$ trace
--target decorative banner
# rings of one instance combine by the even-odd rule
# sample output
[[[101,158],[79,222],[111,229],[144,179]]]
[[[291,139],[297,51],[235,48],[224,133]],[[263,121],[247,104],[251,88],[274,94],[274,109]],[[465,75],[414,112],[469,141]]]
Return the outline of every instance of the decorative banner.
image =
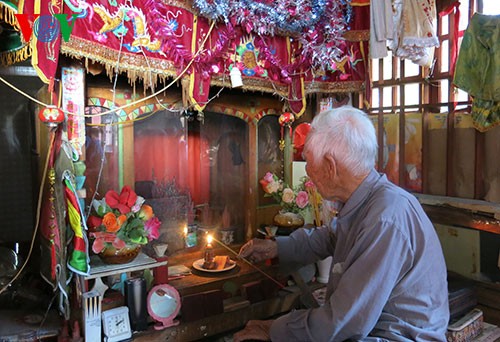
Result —
[[[85,144],[85,120],[84,116],[85,104],[85,94],[84,69],[80,68],[71,68],[63,67],[61,73],[62,97],[62,108],[67,112],[74,114],[67,114],[67,130],[68,140],[78,153],[80,156],[82,153],[82,149]]]
[[[108,74],[113,74],[118,69],[126,72],[131,83],[143,78],[144,87],[151,88],[161,79],[176,77],[189,65],[186,76],[190,86],[185,89],[191,102],[199,110],[203,109],[208,99],[209,86],[230,87],[230,71],[235,65],[241,70],[244,90],[267,92],[280,96],[288,101],[290,109],[298,116],[304,111],[306,95],[314,93],[339,93],[360,92],[368,86],[366,69],[368,50],[369,3],[357,3],[363,0],[351,0],[352,14],[349,24],[352,31],[343,32],[345,39],[339,38],[334,44],[340,50],[338,59],[329,59],[327,64],[325,56],[317,55],[328,67],[315,69],[309,67],[314,63],[310,57],[311,46],[303,42],[311,34],[307,30],[297,37],[273,35],[258,29],[260,20],[248,32],[249,21],[230,20],[223,23],[214,23],[203,17],[195,17],[190,6],[175,0],[160,2],[149,0],[134,0],[133,6],[123,0],[106,2],[89,2],[88,6],[95,14],[75,19],[70,39],[62,42],[61,51],[76,58],[87,59],[104,65]],[[284,25],[304,25],[295,19],[289,22],[279,21]],[[320,5],[334,0],[309,0]],[[202,49],[199,49],[210,28],[212,30]],[[257,6],[259,2],[246,0],[250,4]],[[66,13],[71,14],[76,11],[71,8]],[[307,13],[316,13],[314,8]],[[223,4],[225,0],[213,2]]]
[[[291,82],[289,86],[288,101],[291,111],[299,117],[305,112],[306,106],[306,100],[304,88],[304,74],[301,69],[297,69],[298,72],[293,72],[291,76],[289,75]],[[287,47],[289,52],[290,64],[294,65],[297,61],[295,56],[300,56],[300,46],[298,42],[292,41],[288,41]]]
[[[61,41],[60,28],[61,23],[55,15],[62,13],[62,0],[21,0],[19,3],[19,13],[16,17],[22,30],[24,41],[30,40],[32,51],[31,62],[39,77],[42,81],[49,84],[49,91],[53,93],[54,79],[58,67],[59,50]]]
[[[194,109],[201,112],[205,107],[208,101],[210,86],[210,74],[208,70],[201,70],[195,67],[190,76],[189,91],[190,102],[194,105]],[[199,49],[205,37],[208,33],[209,27],[206,22],[202,21],[199,22],[197,15],[193,19],[193,32],[191,46],[192,47],[191,52],[193,57]]]

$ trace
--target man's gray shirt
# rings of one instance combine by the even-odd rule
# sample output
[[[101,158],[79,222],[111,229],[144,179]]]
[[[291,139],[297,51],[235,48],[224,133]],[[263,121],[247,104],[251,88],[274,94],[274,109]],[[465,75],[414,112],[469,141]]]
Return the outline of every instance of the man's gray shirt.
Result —
[[[279,258],[281,264],[308,264],[332,255],[333,259],[325,304],[320,308],[294,311],[277,319],[271,327],[271,341],[343,341],[347,340],[386,341],[446,341],[445,337],[449,316],[447,281],[447,271],[440,243],[434,228],[415,197],[388,181],[386,177],[372,170],[341,209],[336,220],[328,227],[312,229],[299,229],[287,237],[277,237]]]

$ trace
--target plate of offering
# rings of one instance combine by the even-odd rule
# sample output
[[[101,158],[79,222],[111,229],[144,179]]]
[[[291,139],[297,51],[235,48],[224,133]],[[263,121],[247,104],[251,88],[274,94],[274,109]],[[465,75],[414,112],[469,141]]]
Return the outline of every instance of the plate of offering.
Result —
[[[230,259],[229,256],[215,256],[211,262],[206,262],[205,259],[199,259],[193,262],[193,268],[200,271],[207,272],[220,272],[227,271],[232,269],[236,266],[236,262]]]

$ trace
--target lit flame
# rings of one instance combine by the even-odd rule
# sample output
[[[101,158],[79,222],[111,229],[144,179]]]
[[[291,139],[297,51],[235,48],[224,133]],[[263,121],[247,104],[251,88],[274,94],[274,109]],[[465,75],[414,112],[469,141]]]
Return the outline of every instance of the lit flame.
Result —
[[[184,234],[184,236],[187,236],[188,232],[188,228],[186,225],[183,230]]]
[[[207,244],[211,244],[213,239],[212,235],[208,234],[210,235],[207,235],[206,241],[207,239]]]

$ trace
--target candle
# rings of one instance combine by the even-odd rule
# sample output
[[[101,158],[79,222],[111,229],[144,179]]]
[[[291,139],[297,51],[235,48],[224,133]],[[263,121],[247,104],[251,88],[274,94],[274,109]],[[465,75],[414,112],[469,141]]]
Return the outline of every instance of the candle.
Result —
[[[208,236],[207,234],[207,242],[204,254],[204,257],[205,263],[209,263],[213,262],[214,256],[214,254],[212,244],[213,237],[209,234]]]

